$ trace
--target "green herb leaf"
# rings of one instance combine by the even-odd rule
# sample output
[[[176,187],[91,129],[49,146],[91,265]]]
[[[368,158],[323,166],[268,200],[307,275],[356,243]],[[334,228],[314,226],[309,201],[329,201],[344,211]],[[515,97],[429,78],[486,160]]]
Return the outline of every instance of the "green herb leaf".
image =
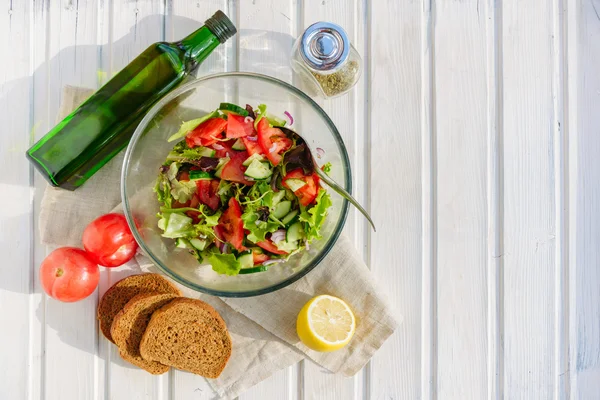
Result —
[[[328,162],[322,166],[322,171],[328,175],[330,175],[331,170],[332,166],[331,162]]]
[[[178,139],[182,138],[186,136],[188,132],[192,131],[194,129],[202,123],[211,118],[219,116],[219,112],[215,110],[215,111],[204,116],[196,119],[185,122],[183,122],[178,132],[174,134],[168,138],[168,143]]]
[[[222,212],[221,210],[216,211],[213,215],[207,215],[205,212],[205,206],[201,204],[199,210],[204,217],[204,225],[211,227],[218,225]]]
[[[304,228],[307,240],[310,242],[314,239],[320,239],[322,236],[320,232],[324,221],[327,215],[328,210],[332,203],[329,195],[325,189],[321,188],[318,193],[315,204],[311,207],[307,209],[307,208],[301,205],[300,221],[305,223]]]

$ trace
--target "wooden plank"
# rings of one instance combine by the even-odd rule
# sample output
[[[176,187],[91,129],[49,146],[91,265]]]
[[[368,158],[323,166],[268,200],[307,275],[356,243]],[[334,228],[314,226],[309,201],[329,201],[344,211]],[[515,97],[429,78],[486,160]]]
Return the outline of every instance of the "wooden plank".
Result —
[[[504,373],[503,364],[504,360],[503,351],[503,275],[502,233],[503,225],[503,201],[502,190],[503,186],[502,153],[502,72],[501,29],[502,25],[500,5],[493,0],[485,2],[484,11],[486,20],[487,74],[487,236],[488,244],[487,267],[487,390],[489,399],[503,399],[503,379]]]
[[[417,2],[378,1],[368,3],[368,30],[370,34],[365,56],[370,84],[368,88],[368,118],[366,143],[369,147],[369,180],[370,190],[369,207],[378,229],[376,233],[370,234],[369,260],[371,268],[383,290],[387,292],[401,322],[396,332],[375,355],[370,363],[371,375],[365,389],[371,399],[396,398],[420,398],[421,331],[421,311],[422,258],[424,234],[422,226],[423,197],[421,185],[422,176],[428,172],[421,169],[421,154],[424,137],[430,134],[421,129],[423,86],[420,79],[423,61],[429,49],[421,45],[422,5]],[[388,121],[391,116],[400,123],[394,124],[394,133],[390,136],[390,127],[382,121]]]
[[[300,2],[286,1],[253,0],[253,1],[237,1],[237,20],[239,48],[238,52],[237,67],[239,71],[255,72],[276,77],[288,82],[292,82],[292,71],[289,65],[289,57],[293,41],[297,34],[297,24]],[[294,400],[299,394],[298,382],[300,378],[297,373],[298,369],[291,368],[279,372],[240,395],[239,399],[246,400],[271,398]]]
[[[107,4],[109,8],[106,15],[106,28],[102,33],[102,56],[99,62],[99,69],[109,77],[118,72],[151,44],[165,39],[165,32],[164,3],[160,1],[139,1],[125,2],[115,1]],[[142,370],[127,363],[120,358],[117,347],[100,335],[99,342],[99,351],[102,357],[107,360],[105,375],[106,396],[112,399],[167,399],[171,388],[170,381],[171,374],[166,374],[159,376],[153,376]],[[109,287],[122,277],[119,272],[106,269],[101,272],[99,292],[103,293]]]
[[[35,235],[32,244],[33,258],[31,267],[33,275],[32,290],[29,317],[33,327],[30,331],[30,369],[29,373],[30,389],[29,399],[37,399],[44,398],[46,390],[46,319],[46,296],[41,286],[39,278],[39,266],[47,254],[45,246],[40,245],[38,216],[43,192],[47,184],[46,180],[31,166],[31,181],[35,193],[32,214],[32,224]],[[30,113],[32,144],[43,136],[53,125],[50,125],[48,115],[48,80],[50,61],[48,41],[48,4],[44,1],[34,3],[32,10],[32,63],[31,68],[33,97],[30,101]]]
[[[435,200],[437,246],[436,251],[437,289],[437,397],[448,399],[484,398],[487,392],[486,355],[487,351],[486,266],[487,257],[486,222],[487,138],[483,133],[487,127],[487,104],[483,101],[487,96],[485,15],[476,2],[437,1],[435,5],[436,21],[434,34],[435,134]]]
[[[366,64],[366,60],[363,64],[363,76],[354,89],[346,95],[331,100],[315,99],[335,123],[343,138],[351,162],[353,195],[366,207],[368,198],[367,175],[367,162],[368,150],[366,144],[365,124],[366,116],[365,97],[368,75],[364,70]],[[299,27],[298,34],[315,22],[324,21],[336,23],[345,30],[359,54],[364,55],[366,50],[365,35],[366,24],[365,5],[362,0],[354,0],[350,2],[338,0],[324,2],[320,0],[304,1],[301,17],[303,21]],[[368,378],[368,368],[350,379],[333,373],[310,361],[305,361],[303,373],[304,394],[305,398],[333,399],[362,399],[364,388],[364,383]],[[360,255],[366,258],[367,233],[368,223],[356,209],[351,206],[344,232],[352,238]]]
[[[3,360],[0,370],[0,398],[26,398],[30,392],[29,378],[30,336],[34,322],[27,317],[35,299],[29,297],[33,276],[30,267],[33,255],[30,247],[33,237],[31,215],[33,192],[30,187],[30,172],[29,165],[24,156],[24,152],[29,146],[29,132],[31,128],[29,116],[29,104],[31,100],[30,55],[30,17],[31,7],[27,3],[3,1],[0,6],[0,33],[8,45],[4,50],[6,57],[0,68],[0,122],[3,128],[3,133],[0,137],[0,165],[4,171],[11,171],[0,178],[0,187],[4,193],[10,194],[8,199],[4,199],[0,214],[0,249],[3,255],[3,267],[0,272],[0,302],[3,306],[0,321],[7,329],[3,330],[1,349]]]
[[[569,247],[569,285],[570,387],[572,399],[590,399],[598,397],[600,382],[600,294],[599,288],[600,274],[600,250],[598,244],[600,240],[600,159],[600,139],[598,132],[600,117],[598,110],[600,103],[600,78],[596,72],[600,57],[600,26],[599,22],[600,2],[593,1],[569,0],[567,4],[568,22],[568,108],[569,174],[568,223]]]
[[[211,0],[209,1],[168,1],[166,10],[166,25],[165,40],[170,41],[180,40],[204,24],[204,21],[220,9],[225,13],[235,22],[235,9],[231,9],[227,0]],[[207,380],[192,374],[176,370],[169,372],[171,379],[170,400],[205,399],[212,398],[213,392]],[[227,71],[235,68],[235,53],[237,49],[234,39],[230,39],[226,43],[219,46],[199,67],[197,73],[198,77]]]
[[[556,332],[555,328],[556,292],[555,270],[557,242],[555,183],[557,171],[555,167],[555,151],[563,151],[555,139],[556,115],[553,84],[555,68],[553,39],[553,3],[548,0],[537,0],[519,4],[507,2],[502,4],[503,100],[503,155],[504,177],[503,181],[504,245],[503,253],[504,269],[504,391],[507,396],[519,398],[550,398],[561,395],[554,390],[554,380],[557,373],[555,363]]]
[[[47,13],[47,59],[45,67],[47,75],[36,81],[36,85],[45,86],[40,92],[46,97],[36,105],[36,119],[42,118],[43,133],[54,126],[62,96],[64,85],[73,85],[94,87],[96,79],[97,53],[97,1],[81,1],[77,2],[47,3],[44,11]],[[77,303],[67,304],[45,297],[45,360],[44,393],[47,398],[84,398],[97,388],[96,359],[97,336],[94,319],[96,296],[93,295]],[[72,376],[77,376],[78,380],[73,380]]]

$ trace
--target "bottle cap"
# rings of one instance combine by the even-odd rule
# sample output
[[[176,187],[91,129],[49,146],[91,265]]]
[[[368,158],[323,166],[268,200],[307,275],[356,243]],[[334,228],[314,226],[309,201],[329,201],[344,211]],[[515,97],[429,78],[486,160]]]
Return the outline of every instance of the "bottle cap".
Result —
[[[327,71],[335,69],[342,64],[348,59],[350,50],[350,43],[347,35],[343,28],[337,24],[326,22],[317,22],[306,29],[302,36],[299,50],[302,58],[310,68],[319,71]]]
[[[219,40],[222,44],[223,43],[238,32],[230,19],[219,9],[215,14],[205,21],[205,24],[210,30]]]

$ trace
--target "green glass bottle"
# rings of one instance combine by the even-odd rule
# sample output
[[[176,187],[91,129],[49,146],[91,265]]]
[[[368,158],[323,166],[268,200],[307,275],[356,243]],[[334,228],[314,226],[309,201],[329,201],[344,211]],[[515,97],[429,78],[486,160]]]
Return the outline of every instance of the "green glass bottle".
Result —
[[[153,44],[149,47],[27,151],[26,156],[52,185],[74,191],[127,145],[135,129],[148,109],[163,96],[179,84],[189,75],[194,72],[199,64],[218,46],[236,33],[236,28],[223,12],[217,11],[202,27],[179,42],[172,43],[162,42]]]

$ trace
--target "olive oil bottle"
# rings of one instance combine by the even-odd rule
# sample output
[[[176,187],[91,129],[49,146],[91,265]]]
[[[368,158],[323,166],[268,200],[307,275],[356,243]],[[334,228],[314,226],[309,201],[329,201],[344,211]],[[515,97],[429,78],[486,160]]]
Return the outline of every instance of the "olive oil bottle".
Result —
[[[223,12],[217,11],[202,27],[179,42],[159,42],[150,46],[81,105],[30,148],[26,154],[28,158],[51,185],[74,191],[127,145],[135,129],[149,108],[196,70],[197,66],[218,46],[236,33],[236,28]]]

